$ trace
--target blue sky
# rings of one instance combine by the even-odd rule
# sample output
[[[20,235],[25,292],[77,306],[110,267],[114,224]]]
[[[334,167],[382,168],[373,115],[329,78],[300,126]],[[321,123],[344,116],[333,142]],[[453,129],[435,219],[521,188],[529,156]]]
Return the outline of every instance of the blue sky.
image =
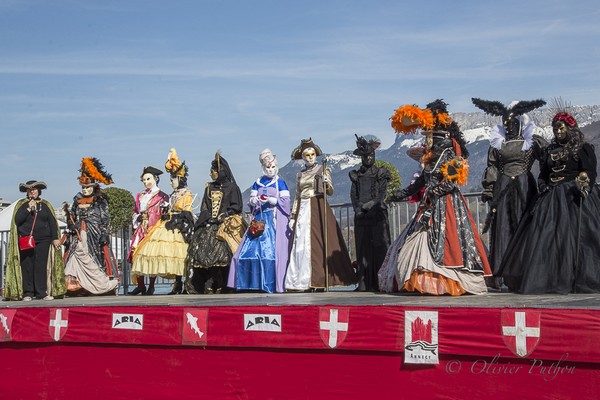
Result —
[[[600,14],[596,1],[366,1],[253,1],[0,0],[0,126],[3,153],[0,159],[0,197],[13,201],[20,197],[18,183],[34,178],[46,181],[50,187],[43,195],[57,206],[78,192],[77,178],[81,157],[97,156],[113,175],[116,186],[135,192],[143,188],[138,178],[144,165],[163,167],[170,147],[175,147],[190,167],[190,189],[201,193],[215,152],[221,149],[243,190],[259,175],[258,153],[265,147],[271,148],[284,166],[300,139],[311,136],[327,154],[354,147],[354,133],[379,135],[386,148],[395,140],[388,118],[401,103],[425,104],[436,98],[444,98],[452,112],[474,112],[470,97],[503,100],[562,97],[575,104],[599,104]],[[166,178],[160,186],[170,192]]]

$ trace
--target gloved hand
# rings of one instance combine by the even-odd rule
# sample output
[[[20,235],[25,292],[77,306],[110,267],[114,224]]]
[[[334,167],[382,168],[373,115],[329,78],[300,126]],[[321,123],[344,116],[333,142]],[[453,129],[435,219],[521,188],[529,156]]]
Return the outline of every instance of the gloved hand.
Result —
[[[227,213],[222,213],[224,214],[220,214],[217,218],[217,222],[220,224],[230,215]]]
[[[362,209],[362,206],[359,206],[354,209],[356,219],[357,218],[362,218],[364,215],[365,214]]]
[[[375,201],[371,200],[363,204],[361,207],[363,211],[367,212],[375,205]]]
[[[289,229],[292,230],[294,229],[295,221],[295,219],[290,218],[288,224]]]
[[[268,199],[267,199],[269,203],[269,204],[274,205],[278,204],[277,203],[277,197],[268,197]]]
[[[407,199],[407,191],[404,189],[400,190],[398,190],[393,193],[389,200],[391,202],[395,202],[406,201]]]
[[[101,234],[99,241],[101,246],[105,245],[108,245],[109,243],[109,236],[107,234],[103,234],[102,236]]]
[[[214,225],[219,223],[218,219],[216,218],[211,218],[207,220],[207,225]]]
[[[481,201],[485,203],[491,201],[493,198],[492,194],[484,191],[481,196]]]
[[[259,202],[259,198],[256,196],[252,196],[249,201],[249,204],[252,206],[256,206]]]

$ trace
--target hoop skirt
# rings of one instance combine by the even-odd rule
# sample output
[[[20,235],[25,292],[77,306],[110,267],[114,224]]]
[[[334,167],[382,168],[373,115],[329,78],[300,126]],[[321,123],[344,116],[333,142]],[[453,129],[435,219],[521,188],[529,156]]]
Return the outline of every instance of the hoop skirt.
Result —
[[[502,275],[508,287],[513,291],[525,294],[557,293],[564,294],[572,292],[583,293],[600,292],[600,246],[598,242],[600,229],[600,191],[597,185],[593,187],[590,194],[580,202],[581,196],[574,180],[554,187],[539,197],[535,205],[524,217],[510,245],[501,267]],[[576,256],[579,241],[579,257]]]

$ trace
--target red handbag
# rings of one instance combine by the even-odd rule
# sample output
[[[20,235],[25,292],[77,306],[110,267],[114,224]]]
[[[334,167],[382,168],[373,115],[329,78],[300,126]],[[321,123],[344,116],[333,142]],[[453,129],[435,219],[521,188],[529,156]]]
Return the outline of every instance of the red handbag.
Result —
[[[248,234],[253,238],[256,238],[260,236],[264,232],[265,228],[265,224],[263,220],[261,220],[262,218],[262,208],[259,204],[260,216],[261,219],[257,219],[258,215],[255,216],[250,223],[248,230]]]
[[[254,238],[258,237],[264,232],[265,226],[264,222],[262,221],[257,220],[253,219],[250,224],[249,229],[249,235]]]
[[[35,225],[37,217],[37,212],[36,212],[31,230],[30,235],[23,236],[19,238],[19,242],[18,242],[20,251],[21,250],[27,250],[35,248],[35,241],[33,236],[33,232]]]

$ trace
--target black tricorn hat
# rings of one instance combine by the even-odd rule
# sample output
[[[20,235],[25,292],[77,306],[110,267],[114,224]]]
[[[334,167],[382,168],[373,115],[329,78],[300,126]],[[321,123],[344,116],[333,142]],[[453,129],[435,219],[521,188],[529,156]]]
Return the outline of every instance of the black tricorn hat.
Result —
[[[294,160],[298,160],[302,159],[302,155],[305,149],[312,148],[315,150],[315,155],[319,157],[322,153],[320,147],[313,143],[312,138],[308,138],[310,139],[303,139],[301,140],[301,144],[294,149],[290,157]]]
[[[32,180],[30,180],[25,183],[21,183],[19,184],[19,188],[20,192],[25,192],[29,189],[37,189],[41,190],[42,189],[46,189],[47,187],[46,183],[42,181]]]
[[[151,166],[145,166],[143,170],[142,175],[149,173],[155,176],[157,176],[163,174],[163,171],[155,167]]]

